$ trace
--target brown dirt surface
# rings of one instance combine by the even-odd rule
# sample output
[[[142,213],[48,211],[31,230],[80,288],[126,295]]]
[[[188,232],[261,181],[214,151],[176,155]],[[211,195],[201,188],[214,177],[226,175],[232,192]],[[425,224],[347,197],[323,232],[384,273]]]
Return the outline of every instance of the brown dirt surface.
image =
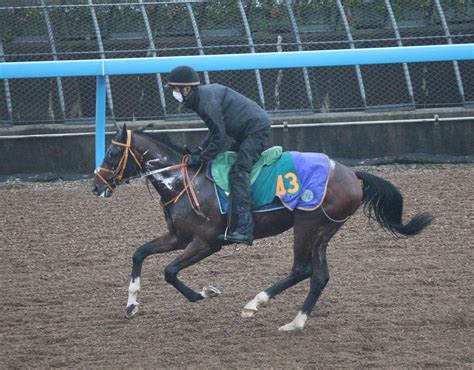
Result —
[[[278,327],[293,320],[308,290],[308,281],[285,292],[262,308],[254,319],[242,319],[240,313],[245,304],[259,292],[287,274],[292,263],[292,231],[256,243],[246,250],[229,247],[183,272],[180,277],[196,290],[211,282],[223,292],[220,297],[191,304],[163,279],[163,269],[179,252],[149,257],[143,266],[140,313],[130,322],[125,317],[132,253],[136,247],[159,235],[166,227],[159,204],[151,199],[142,181],[120,187],[111,199],[98,199],[91,194],[91,181],[42,183],[6,182],[0,184],[0,203],[2,214],[0,228],[2,313],[0,328],[0,368],[53,367],[203,367],[226,368],[441,367],[474,367],[473,293],[474,165],[406,165],[363,168],[394,183],[405,195],[405,220],[419,211],[431,211],[437,218],[420,236],[398,240],[367,219],[360,209],[333,239],[327,252],[331,278],[304,330],[290,333],[278,332]]]

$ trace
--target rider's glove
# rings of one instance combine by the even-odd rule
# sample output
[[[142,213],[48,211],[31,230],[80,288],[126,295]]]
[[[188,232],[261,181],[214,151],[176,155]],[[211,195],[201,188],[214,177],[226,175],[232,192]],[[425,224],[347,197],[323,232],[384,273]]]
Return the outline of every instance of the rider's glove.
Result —
[[[197,154],[201,154],[203,150],[200,146],[195,149],[190,149],[188,145],[186,144],[183,146],[185,154],[191,154],[189,155]]]
[[[201,154],[201,152],[197,153],[194,153],[190,154],[188,162],[187,161],[188,167],[197,167],[201,165],[203,161]]]

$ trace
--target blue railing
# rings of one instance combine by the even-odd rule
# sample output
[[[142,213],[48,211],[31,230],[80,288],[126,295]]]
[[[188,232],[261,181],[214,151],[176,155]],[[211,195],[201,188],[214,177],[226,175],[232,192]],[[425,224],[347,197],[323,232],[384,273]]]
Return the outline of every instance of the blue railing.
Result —
[[[317,67],[357,65],[453,61],[474,60],[474,44],[455,44],[451,45],[443,45],[381,48],[286,52],[270,53],[213,55],[123,59],[25,62],[0,63],[0,79],[66,77],[91,76],[97,76],[96,93],[96,166],[100,165],[105,153],[106,89],[106,76],[113,75],[166,73],[178,65],[190,65],[198,71],[217,71]]]

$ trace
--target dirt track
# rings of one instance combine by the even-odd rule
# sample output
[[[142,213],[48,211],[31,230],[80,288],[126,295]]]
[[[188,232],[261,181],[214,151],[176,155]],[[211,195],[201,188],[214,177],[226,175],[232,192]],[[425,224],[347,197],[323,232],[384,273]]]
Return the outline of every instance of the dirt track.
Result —
[[[404,193],[406,218],[418,211],[430,210],[437,218],[428,230],[413,239],[396,240],[359,212],[335,236],[328,251],[331,279],[303,332],[281,333],[276,329],[294,318],[307,292],[308,283],[304,282],[282,294],[259,311],[255,319],[245,320],[240,317],[241,308],[257,293],[287,273],[291,265],[292,232],[258,242],[250,249],[232,254],[234,247],[229,247],[179,275],[195,289],[211,283],[224,293],[218,298],[190,304],[163,279],[163,268],[177,253],[151,257],[144,262],[140,312],[131,322],[124,318],[132,254],[135,247],[157,236],[165,226],[159,205],[152,200],[142,182],[121,187],[112,198],[105,200],[92,197],[88,181],[44,183],[0,182],[0,205],[3,213],[0,228],[2,314],[0,328],[0,367],[169,367],[173,366],[228,367],[423,367],[474,366],[474,279],[474,165],[373,166],[369,171],[394,183]]]

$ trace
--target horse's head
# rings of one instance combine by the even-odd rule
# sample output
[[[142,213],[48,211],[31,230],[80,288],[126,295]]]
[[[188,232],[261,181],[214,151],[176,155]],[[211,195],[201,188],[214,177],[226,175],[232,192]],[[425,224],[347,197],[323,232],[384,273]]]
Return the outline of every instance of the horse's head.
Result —
[[[116,134],[105,154],[105,157],[100,167],[95,170],[95,175],[92,189],[93,193],[100,197],[110,197],[116,187],[125,181],[138,174],[141,170],[142,166],[135,153],[132,149],[132,131],[127,129],[125,125]]]

